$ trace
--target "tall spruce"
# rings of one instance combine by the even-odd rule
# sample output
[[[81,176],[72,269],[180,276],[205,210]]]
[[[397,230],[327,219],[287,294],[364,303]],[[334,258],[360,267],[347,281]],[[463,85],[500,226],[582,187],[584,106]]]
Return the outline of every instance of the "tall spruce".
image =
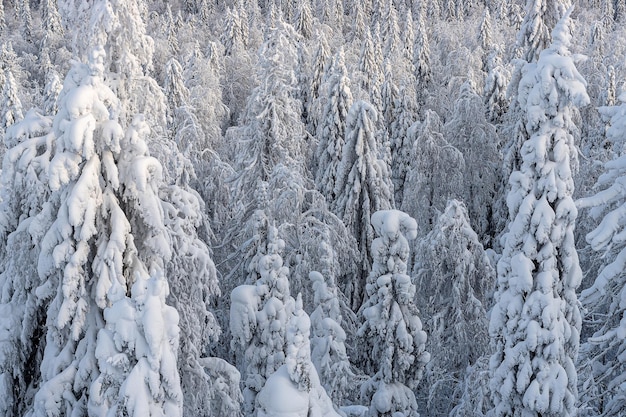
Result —
[[[491,314],[490,329],[494,351],[490,365],[493,375],[490,384],[497,416],[576,415],[577,377],[574,364],[578,353],[581,319],[576,291],[582,277],[572,231],[578,214],[572,198],[574,190],[572,171],[577,167],[576,127],[572,121],[576,108],[589,103],[584,80],[575,67],[578,57],[570,54],[570,9],[552,31],[553,45],[541,52],[537,64],[527,64],[519,85],[518,100],[524,115],[524,125],[529,137],[521,147],[521,168],[512,173],[509,181],[511,188],[507,197],[510,219],[502,256],[498,263],[496,303]]]

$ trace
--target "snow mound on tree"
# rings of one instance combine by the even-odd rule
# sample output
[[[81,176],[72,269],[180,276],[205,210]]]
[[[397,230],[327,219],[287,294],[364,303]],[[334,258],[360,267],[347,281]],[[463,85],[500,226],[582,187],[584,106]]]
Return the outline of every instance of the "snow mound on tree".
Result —
[[[406,213],[398,210],[382,210],[374,213],[371,218],[371,223],[375,230],[381,237],[392,240],[396,240],[400,232],[408,239],[415,239],[417,236],[417,224],[415,220]]]
[[[311,385],[309,391],[300,391],[296,382],[292,381],[289,374],[288,365],[282,365],[279,369],[268,378],[263,389],[259,393],[257,397],[257,403],[258,417],[340,417],[341,415],[334,410],[330,399],[321,385],[317,373],[312,366],[310,371]]]

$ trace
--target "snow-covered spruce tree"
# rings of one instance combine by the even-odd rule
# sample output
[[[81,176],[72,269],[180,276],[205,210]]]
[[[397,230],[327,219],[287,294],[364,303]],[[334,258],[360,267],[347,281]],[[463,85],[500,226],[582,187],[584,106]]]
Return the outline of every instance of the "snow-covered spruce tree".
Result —
[[[164,90],[167,106],[167,119],[169,128],[172,129],[174,121],[176,109],[188,104],[190,93],[187,87],[185,86],[183,76],[183,69],[180,63],[175,58],[171,58],[166,64],[165,73],[165,83]]]
[[[412,64],[413,56],[413,52],[416,36],[415,38],[414,22],[413,15],[411,10],[408,6],[404,12],[404,16],[402,16],[402,27],[401,31],[402,35],[402,49],[401,53],[404,60]]]
[[[341,308],[336,286],[331,275],[328,279],[316,271],[312,271],[309,275],[314,291],[314,303],[317,307],[311,314],[313,336],[311,342],[312,348],[311,359],[317,371],[322,385],[335,404],[339,406],[347,395],[354,377],[346,351],[346,333],[342,327],[342,321]]]
[[[625,392],[622,381],[626,364],[624,357],[626,346],[623,335],[626,324],[624,317],[625,307],[621,301],[626,290],[626,275],[624,274],[626,262],[626,248],[621,237],[624,232],[624,220],[621,214],[624,210],[625,194],[622,188],[626,173],[626,158],[624,154],[626,118],[626,97],[623,92],[619,99],[620,105],[599,108],[600,112],[609,123],[606,133],[607,138],[612,144],[618,155],[604,165],[605,172],[601,175],[596,184],[597,194],[576,201],[578,208],[591,208],[592,217],[600,220],[596,228],[585,236],[594,250],[603,252],[603,266],[592,286],[582,292],[580,300],[590,313],[603,317],[601,323],[592,336],[581,348],[581,363],[594,380],[594,386],[585,388],[596,390],[586,394],[586,406],[592,410],[594,414],[603,416],[618,415],[626,405]]]
[[[303,104],[307,106],[306,110],[309,118],[309,124],[307,127],[312,134],[316,133],[325,107],[324,102],[320,99],[320,95],[324,93],[324,87],[325,81],[332,77],[331,69],[332,70],[330,49],[327,42],[326,37],[322,31],[318,31],[316,36],[318,45],[312,61],[312,67],[308,78],[309,82],[307,86],[306,85],[308,102]]]
[[[349,111],[353,103],[349,80],[344,60],[343,48],[336,53],[332,67],[333,71],[329,78],[329,84],[326,90],[328,95],[325,99],[326,104],[322,116],[318,122],[317,133],[318,144],[316,154],[317,165],[316,170],[316,187],[329,203],[335,201],[335,184],[337,180],[337,172],[342,156],[342,151],[345,140],[346,125]]]
[[[399,415],[410,417],[418,416],[416,399],[413,391],[417,386],[421,378],[425,364],[429,361],[430,355],[425,351],[426,333],[422,330],[422,326],[414,300],[416,288],[407,274],[407,262],[409,254],[409,245],[406,237],[413,239],[417,236],[417,222],[405,213],[395,210],[383,210],[372,214],[372,224],[378,236],[372,244],[372,255],[374,261],[367,285],[367,297],[360,311],[364,321],[358,333],[364,342],[361,348],[364,359],[366,373],[373,375],[361,388],[362,400],[370,406],[369,415],[373,417]]]
[[[335,184],[335,192],[336,198],[331,207],[333,211],[343,222],[356,239],[361,256],[361,264],[356,277],[346,283],[345,294],[349,294],[351,307],[356,311],[361,304],[364,296],[363,292],[365,280],[371,269],[372,262],[370,252],[371,243],[374,238],[374,232],[369,219],[375,211],[388,209],[392,208],[392,188],[389,174],[384,163],[378,159],[379,151],[375,137],[377,117],[377,113],[370,103],[358,100],[350,109],[348,116],[346,131],[346,141],[342,150],[342,158],[337,170],[337,176]]]
[[[222,385],[219,380],[223,376],[220,368],[212,369],[203,361],[210,343],[215,343],[220,335],[221,330],[212,312],[213,298],[221,295],[215,266],[209,249],[204,241],[200,239],[198,231],[205,227],[204,204],[199,195],[185,183],[160,188],[159,192],[164,210],[164,223],[174,251],[170,260],[167,264],[166,273],[169,278],[171,291],[167,300],[177,311],[180,317],[180,344],[178,354],[178,366],[183,394],[184,415],[197,415],[227,412],[231,415],[237,415],[240,405],[234,404],[234,408],[227,407],[231,388],[228,384]]]
[[[44,93],[42,103],[42,111],[47,115],[52,115],[56,114],[58,110],[57,103],[58,97],[62,89],[62,82],[58,73],[54,69],[50,69],[46,75],[46,84],[44,88]]]
[[[248,266],[250,284],[239,285],[231,292],[230,328],[233,338],[231,345],[233,349],[243,349],[244,379],[244,411],[246,416],[256,416],[256,397],[264,386],[268,377],[285,363],[285,342],[287,323],[295,305],[289,289],[289,270],[284,264],[280,253],[284,250],[285,242],[277,236],[278,230],[273,226],[266,224],[267,218],[259,218],[259,221],[266,223],[260,227],[265,230],[264,242],[260,242],[257,253]]]
[[[357,99],[368,101],[373,105],[376,111],[380,111],[382,107],[381,87],[384,79],[384,74],[381,67],[382,63],[380,60],[381,55],[377,54],[377,46],[374,40],[374,36],[371,30],[367,30],[366,34],[360,54],[358,67],[359,87],[357,94]]]
[[[429,84],[432,76],[431,72],[430,57],[430,48],[427,31],[425,20],[423,13],[420,13],[417,20],[416,37],[413,53],[413,63],[418,83],[421,91],[425,90]],[[422,104],[421,102],[417,104]]]
[[[32,35],[33,29],[32,14],[30,5],[30,1],[26,0],[18,0],[15,5],[15,9],[18,19],[20,23],[21,34],[24,39],[28,42],[32,42]]]
[[[574,65],[581,58],[570,54],[570,9],[552,31],[553,45],[541,52],[537,64],[527,64],[524,68],[517,99],[522,110],[529,139],[522,144],[520,169],[512,173],[509,181],[511,188],[507,197],[510,223],[505,237],[504,250],[498,265],[495,305],[491,313],[490,330],[494,352],[490,364],[492,375],[490,386],[497,416],[574,415],[577,397],[577,377],[574,365],[578,351],[581,318],[575,291],[582,277],[574,242],[573,232],[577,211],[572,198],[573,190],[572,170],[577,166],[577,150],[574,136],[577,130],[572,120],[575,108],[589,103],[584,80]]]
[[[216,43],[212,42],[206,47],[206,54],[202,54],[199,43],[194,43],[193,49],[186,61],[183,74],[185,86],[189,89],[189,104],[202,129],[204,139],[196,144],[195,151],[201,153],[208,148],[218,151],[223,143],[222,131],[230,110],[224,105],[221,84],[221,73],[223,64]],[[201,156],[189,155],[192,160],[197,161]],[[202,175],[202,169],[198,169],[196,164],[197,174]]]
[[[45,305],[41,304],[33,290],[41,284],[36,267],[44,231],[53,219],[50,210],[41,212],[49,195],[46,178],[52,150],[52,120],[33,109],[28,112],[23,120],[11,126],[3,137],[8,150],[4,157],[0,185],[0,312],[3,318],[0,333],[0,414],[6,416],[22,416],[32,401],[34,388],[38,383],[41,355],[45,342],[40,335],[45,326]]]
[[[509,103],[506,93],[507,86],[510,76],[508,71],[501,61],[500,56],[500,48],[493,48],[489,54],[487,67],[488,69],[484,85],[483,94],[487,118],[492,124],[497,125],[503,121],[503,116],[507,111]]]
[[[440,120],[437,114],[427,109],[424,121],[415,123],[407,132],[409,142],[412,146],[410,156],[410,163],[404,183],[403,196],[401,209],[414,217],[418,223],[418,237],[422,238],[431,230],[439,215],[445,208],[448,200],[452,198],[460,198],[462,191],[464,168],[465,163],[461,152],[447,141],[440,132],[442,129]]]
[[[521,154],[522,144],[528,140],[530,136],[525,126],[524,112],[517,98],[525,64],[536,62],[541,51],[550,44],[550,29],[555,27],[556,23],[567,9],[569,0],[526,0],[526,12],[517,35],[517,39],[510,65],[512,67],[511,74],[507,89],[507,94],[510,104],[502,122],[502,137],[507,138],[503,147],[503,178],[505,182],[501,187],[508,187],[507,180],[513,172],[518,171],[522,165]],[[508,205],[504,193],[500,193],[500,197],[495,203],[495,218],[501,220],[497,228],[503,234],[507,225],[502,221],[507,218]],[[521,19],[521,13],[516,13],[515,8],[511,6],[509,19]]]
[[[522,111],[516,98],[524,64],[536,62],[540,53],[550,45],[551,41],[550,31],[561,18],[569,6],[569,0],[526,0],[526,11],[520,28],[518,32],[515,48],[512,59],[513,69],[511,79],[508,86],[508,94],[512,101],[508,121],[510,132],[510,142],[507,146],[510,154],[507,158],[512,160],[518,155],[521,144],[529,138],[522,130],[521,115]],[[511,173],[519,168],[519,161],[505,161],[505,165],[511,166]]]
[[[298,36],[290,25],[280,22],[277,27],[269,29],[268,38],[261,49],[260,55],[259,79],[263,81],[253,92],[249,99],[241,125],[228,130],[227,136],[236,141],[234,166],[235,172],[231,185],[231,211],[235,211],[231,217],[229,229],[226,233],[226,240],[242,251],[250,228],[241,228],[242,223],[252,226],[254,211],[263,210],[279,224],[286,222],[288,217],[291,224],[295,224],[295,218],[302,213],[301,194],[307,186],[306,182],[304,126],[301,120],[301,102],[293,97],[296,79],[294,72],[296,58],[292,35]],[[284,207],[274,204],[287,218],[269,211],[269,205],[279,199],[281,195],[286,196],[289,191],[294,191],[297,198],[290,194],[291,199],[283,198]],[[271,189],[267,189],[269,182],[275,183]]]
[[[311,320],[302,307],[302,298],[299,294],[289,321],[286,333],[286,353],[285,364],[276,370],[267,380],[263,388],[257,397],[257,417],[272,417],[283,415],[293,417],[324,416],[329,417],[339,417],[328,395],[320,383],[316,370],[311,361],[311,353],[309,339]]]
[[[626,3],[622,0],[613,0],[611,7],[604,6],[604,11],[610,11],[612,20],[615,24],[622,23],[624,19],[626,12]]]
[[[226,55],[231,55],[240,51],[244,48],[247,41],[244,37],[244,32],[242,26],[242,21],[236,8],[227,8],[226,19],[225,19],[223,32],[220,40],[224,46]]]
[[[501,155],[499,147],[499,140],[493,125],[486,120],[482,99],[476,92],[472,83],[468,80],[461,87],[450,118],[444,126],[443,131],[446,140],[462,153],[465,164],[466,171],[463,176],[463,193],[461,197],[467,207],[468,215],[474,230],[483,244],[490,246],[491,240],[497,236],[496,222],[493,216],[493,207],[501,182]]]
[[[165,30],[167,34],[166,36],[167,40],[168,52],[173,55],[178,55],[180,52],[180,46],[178,40],[178,32],[180,28],[172,13],[171,6],[168,4],[166,7],[166,12],[164,18],[166,25]]]
[[[492,267],[478,236],[471,227],[467,210],[462,202],[450,199],[445,210],[439,217],[431,232],[418,242],[416,260],[412,280],[419,289],[416,299],[417,304],[422,306],[421,316],[429,333],[426,347],[431,353],[431,359],[426,368],[424,382],[418,389],[419,403],[423,402],[422,410],[429,416],[447,416],[465,391],[464,376],[467,368],[475,365],[479,359],[489,351],[489,343],[487,311],[490,307],[489,301],[495,280],[495,271]]]
[[[541,51],[547,48],[551,41],[550,36],[550,28],[553,28],[564,14],[571,4],[570,0],[526,0],[526,13],[520,29],[517,36],[517,42],[515,54],[515,58],[520,58],[528,62],[536,62]]]
[[[385,128],[386,132],[390,137],[390,127],[394,121],[394,117],[396,114],[395,109],[397,102],[399,99],[399,91],[394,79],[392,62],[389,59],[385,59],[384,66],[384,80],[381,86],[381,103],[382,105],[380,109],[381,123]]]
[[[368,28],[368,24],[366,22],[366,13],[364,10],[364,6],[363,2],[358,1],[353,3],[352,21],[350,38],[351,42],[355,48],[362,48],[362,43],[365,39]]]
[[[165,262],[171,254],[157,192],[161,169],[159,162],[148,156],[143,136],[148,128],[138,117],[125,133],[116,119],[120,105],[114,93],[103,84],[104,50],[100,47],[93,50],[88,64],[76,64],[66,78],[53,125],[56,148],[48,170],[48,184],[52,193],[46,205],[54,214],[54,220],[43,236],[37,268],[41,285],[34,290],[39,303],[47,305],[44,349],[40,368],[41,374],[32,404],[28,404],[27,415],[66,416],[87,413],[123,412],[132,415],[181,415],[182,397],[176,365],[176,352],[178,348],[178,313],[164,304],[169,288],[163,275]]]
[[[396,101],[393,111],[392,121],[389,127],[389,138],[392,160],[391,166],[392,170],[392,180],[394,187],[394,199],[396,207],[401,207],[403,199],[405,181],[409,171],[414,138],[408,134],[410,128],[415,122],[417,118],[417,105],[415,100],[415,96],[410,87],[402,86],[397,93],[399,97]]]
[[[106,60],[104,64],[107,82],[121,102],[120,117],[123,122],[130,123],[136,113],[142,113],[153,130],[157,132],[165,126],[165,102],[162,90],[150,75],[154,50],[154,41],[146,32],[146,27],[142,17],[147,14],[146,3],[141,0],[95,0],[86,7],[81,0],[60,0],[57,5],[65,27],[72,28],[72,43],[73,53],[85,61],[94,45],[102,45],[106,53]]]
[[[295,172],[304,173],[304,164],[301,157],[304,151],[304,127],[301,120],[301,111],[302,103],[294,97],[296,79],[294,70],[297,62],[295,43],[298,36],[290,25],[277,21],[277,26],[268,30],[267,37],[260,51],[258,77],[261,83],[251,94],[243,118],[243,125],[236,128],[232,134],[239,136],[235,166],[238,173],[234,184],[241,192],[234,198],[246,201],[250,198],[249,188],[255,189],[259,181],[267,181],[274,167],[279,163],[290,166]]]
[[[479,28],[478,40],[480,45],[482,49],[483,57],[492,49],[493,36],[492,35],[492,25],[491,18],[488,7],[485,6],[482,19]],[[483,69],[486,69],[487,65],[487,61],[483,60]]]
[[[3,34],[6,28],[6,17],[5,13],[4,6],[3,4],[0,4],[0,33],[2,33]]]
[[[41,18],[45,33],[47,37],[54,36],[62,36],[64,31],[62,26],[61,19],[57,6],[57,2],[52,0],[45,0],[41,2]]]
[[[310,90],[306,87],[309,85],[309,68],[311,60],[308,43],[305,39],[300,36],[300,40],[297,44],[297,61],[295,70],[296,78],[296,84],[298,87],[295,92],[294,97],[301,102],[301,118],[304,124],[309,123],[309,116],[307,111],[310,100],[308,96]],[[311,143],[307,146],[307,150],[311,153],[311,157],[313,156],[314,148],[314,138],[307,135],[307,140]],[[310,162],[306,165],[311,166],[312,162]]]
[[[18,85],[9,67],[4,72],[4,82],[1,93],[0,118],[0,133],[4,133],[8,127],[23,118],[22,104],[18,95]]]
[[[383,43],[383,56],[387,59],[396,60],[401,52],[400,31],[398,21],[398,14],[394,4],[393,0],[385,0],[383,12],[381,18],[383,19],[379,22],[381,29],[381,40]]]
[[[298,2],[298,7],[295,28],[300,35],[305,39],[310,40],[313,36],[313,18],[310,1],[309,0],[306,0]]]

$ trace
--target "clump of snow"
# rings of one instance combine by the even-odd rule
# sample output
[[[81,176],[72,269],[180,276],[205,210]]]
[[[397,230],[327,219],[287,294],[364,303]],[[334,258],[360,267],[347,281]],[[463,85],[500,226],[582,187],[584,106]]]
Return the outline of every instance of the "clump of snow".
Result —
[[[375,212],[372,216],[372,225],[379,236],[390,241],[398,239],[400,234],[404,236],[408,239],[415,239],[417,236],[417,222],[407,214],[398,210],[386,210]]]

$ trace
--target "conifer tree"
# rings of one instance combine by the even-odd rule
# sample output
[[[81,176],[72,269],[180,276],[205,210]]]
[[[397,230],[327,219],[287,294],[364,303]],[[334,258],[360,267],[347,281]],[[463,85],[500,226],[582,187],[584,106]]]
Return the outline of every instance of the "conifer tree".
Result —
[[[4,138],[7,151],[4,157],[0,182],[0,309],[3,319],[0,332],[0,414],[8,416],[24,415],[33,398],[35,388],[39,382],[39,368],[45,342],[41,336],[45,323],[45,308],[32,290],[41,284],[36,268],[42,239],[46,228],[53,220],[52,210],[43,210],[44,204],[50,197],[46,179],[48,167],[53,150],[52,120],[31,109],[22,120],[8,128]]]
[[[374,238],[372,226],[369,221],[371,214],[378,210],[391,208],[393,198],[389,174],[384,168],[384,163],[378,159],[379,151],[375,136],[377,119],[377,113],[370,103],[358,100],[350,109],[348,116],[346,131],[346,141],[342,150],[342,158],[337,170],[337,179],[335,183],[335,191],[336,199],[331,207],[333,211],[343,222],[357,240],[358,248],[362,255],[362,260],[359,273],[352,281],[345,293],[349,294],[351,306],[356,310],[362,304],[364,281],[371,268],[370,248],[371,243]]]
[[[285,363],[286,351],[285,340],[288,321],[294,308],[294,299],[290,296],[289,283],[289,269],[283,265],[281,254],[286,243],[278,237],[278,230],[273,226],[267,224],[267,219],[259,212],[260,229],[265,231],[265,242],[260,242],[255,255],[248,266],[248,283],[237,287],[231,292],[230,326],[233,337],[231,344],[234,350],[238,345],[243,349],[245,369],[244,390],[244,411],[246,415],[255,415],[255,403],[257,395],[263,388],[267,379]]]
[[[45,32],[48,37],[52,35],[61,36],[64,32],[64,30],[61,21],[61,17],[58,10],[57,6],[57,2],[52,0],[44,0],[41,5],[41,17]]]
[[[384,77],[381,67],[381,63],[379,57],[383,54],[377,54],[376,49],[377,47],[374,41],[371,31],[367,31],[359,59],[360,82],[359,84],[360,90],[357,98],[370,102],[378,112],[382,108],[381,87]]]
[[[390,126],[394,123],[395,107],[399,98],[399,93],[398,88],[394,81],[394,79],[391,61],[386,58],[384,65],[384,80],[381,89],[381,94],[382,106],[380,110],[381,114],[381,123],[385,126]]]
[[[502,63],[499,55],[500,53],[499,49],[493,49],[488,58],[487,68],[488,70],[484,85],[483,95],[486,108],[487,119],[495,125],[500,124],[508,109],[509,101],[506,91],[510,75]]]
[[[551,41],[550,32],[571,4],[568,0],[527,0],[526,7],[526,13],[520,29],[517,36],[517,42],[515,56],[529,62],[536,62],[541,52],[549,46]]]
[[[332,417],[340,417],[335,411],[331,401],[324,389],[320,384],[316,370],[311,361],[311,353],[309,339],[311,320],[303,309],[301,293],[299,294],[289,321],[286,334],[286,354],[285,363],[270,376],[262,390],[257,397],[257,412],[259,417],[269,417],[281,415],[287,415],[295,417],[305,417],[313,415]],[[289,398],[288,402],[283,400]]]
[[[105,72],[114,74],[115,83],[111,82],[111,86],[123,105],[120,110],[123,123],[130,123],[137,113],[143,113],[154,131],[158,131],[165,126],[165,100],[161,89],[151,76],[154,41],[146,32],[146,27],[143,17],[145,4],[139,0],[97,0],[89,7],[82,7],[82,0],[63,0],[58,3],[60,13],[66,27],[72,27],[77,35],[73,37],[72,47],[75,55],[86,60],[94,45],[102,45],[106,53]]]
[[[402,51],[402,55],[405,60],[412,63],[413,57],[413,51],[415,43],[415,39],[414,22],[412,13],[410,8],[407,8],[402,29],[402,43],[403,47]]]
[[[33,29],[32,14],[30,5],[30,1],[26,0],[18,0],[15,6],[16,10],[19,14],[18,18],[21,23],[21,33],[23,38],[28,42],[32,42],[32,35]]]
[[[355,2],[354,6],[353,19],[351,34],[351,41],[355,47],[361,48],[362,43],[365,39],[368,25],[366,23],[365,11],[363,10],[363,6],[362,2]]]
[[[201,52],[199,44],[195,42],[192,52],[187,59],[183,71],[184,85],[189,91],[189,100],[188,104],[193,111],[193,114],[201,127],[204,138],[200,137],[195,144],[196,156],[208,149],[220,151],[223,145],[222,130],[225,126],[226,120],[230,111],[224,103],[221,85],[223,67],[216,44],[212,42],[208,45],[206,55]],[[203,172],[201,167],[196,166],[196,172],[201,176]],[[197,162],[199,157],[193,158]]]
[[[314,305],[317,306],[311,315],[313,336],[311,342],[312,348],[311,359],[317,371],[321,382],[334,404],[342,404],[343,400],[347,395],[354,377],[346,350],[346,333],[342,326],[342,318],[338,290],[332,276],[327,278],[318,272],[312,271],[309,275],[314,291]]]
[[[576,202],[577,208],[591,208],[591,217],[599,220],[596,228],[586,235],[587,241],[595,251],[603,253],[602,266],[591,287],[582,292],[580,299],[584,307],[593,314],[601,314],[603,319],[594,330],[593,334],[582,348],[581,362],[583,370],[590,374],[594,383],[585,388],[591,392],[586,393],[586,405],[597,415],[607,416],[619,414],[624,407],[624,389],[620,381],[624,372],[625,364],[623,358],[626,345],[620,336],[624,328],[624,307],[621,300],[626,284],[624,273],[626,250],[620,237],[624,229],[624,223],[620,214],[624,207],[624,194],[620,185],[624,180],[624,132],[626,108],[623,92],[618,105],[599,108],[601,114],[609,123],[606,133],[607,139],[617,152],[614,158],[604,164],[604,172],[596,183],[597,193]]]
[[[308,40],[313,37],[313,20],[311,8],[309,0],[306,0],[298,2],[298,7],[297,20],[295,25],[295,29],[302,35],[302,37]]]
[[[413,52],[413,65],[420,90],[425,91],[428,86],[431,79],[430,48],[426,26],[424,17],[421,13],[418,18],[416,33],[416,40]],[[419,105],[423,104],[421,99],[418,104]]]
[[[557,414],[563,416],[574,415],[577,396],[577,378],[574,363],[577,357],[581,319],[575,291],[582,277],[574,242],[573,230],[577,212],[572,197],[574,189],[572,174],[577,162],[577,149],[573,139],[577,129],[572,120],[576,107],[588,104],[585,82],[575,67],[576,57],[570,54],[570,9],[552,31],[553,44],[541,53],[537,64],[527,64],[519,86],[518,101],[524,112],[524,122],[529,138],[521,148],[521,167],[510,176],[511,188],[507,197],[510,223],[505,238],[504,250],[498,265],[498,283],[490,323],[490,333],[495,351],[489,364],[493,374],[490,385],[495,405],[495,415],[504,416]]]
[[[381,36],[381,41],[384,43],[383,54],[384,58],[395,60],[400,51],[401,44],[400,39],[397,11],[392,0],[388,0],[385,2],[382,20],[380,23],[382,31]]]
[[[389,138],[391,150],[392,161],[391,165],[392,169],[392,178],[394,189],[394,199],[396,207],[401,207],[403,200],[405,182],[411,165],[411,159],[414,137],[409,134],[410,127],[414,124],[417,117],[417,106],[412,89],[402,85],[398,92],[399,98],[396,102],[391,124],[389,128]]]
[[[224,30],[221,37],[221,42],[224,46],[226,55],[231,55],[239,52],[244,46],[245,41],[243,37],[242,24],[241,19],[236,8],[229,8],[227,11],[226,18],[224,26]]]
[[[297,172],[304,173],[304,165],[300,157],[304,151],[304,127],[300,119],[302,103],[294,97],[296,79],[294,71],[297,59],[294,43],[297,36],[291,25],[281,23],[268,32],[268,38],[260,50],[259,78],[263,82],[253,91],[244,116],[243,136],[237,164],[242,169],[237,180],[238,188],[243,192],[248,194],[247,187],[254,186],[259,180],[267,181],[274,167],[279,163],[290,166]]]
[[[184,84],[183,75],[183,69],[179,62],[175,58],[171,58],[166,65],[165,74],[165,86],[164,91],[168,106],[167,110],[168,120],[168,124],[171,126],[174,121],[174,115],[177,109],[188,104],[189,100],[190,92]]]
[[[7,128],[23,118],[22,105],[18,95],[18,85],[9,67],[4,72],[4,84],[2,90],[2,103],[0,107],[0,132],[5,132]]]
[[[353,103],[350,87],[350,83],[344,61],[343,51],[342,49],[336,54],[332,68],[334,72],[329,76],[327,92],[326,105],[318,127],[318,145],[316,153],[317,168],[316,175],[316,185],[321,194],[325,196],[329,204],[336,199],[335,188],[338,174],[337,170],[342,158],[348,113]]]
[[[54,69],[50,69],[46,77],[47,79],[46,84],[44,88],[44,97],[42,105],[42,109],[44,114],[51,115],[55,114],[58,110],[57,103],[58,97],[62,88],[62,83],[57,72]]]
[[[371,220],[378,236],[372,244],[371,251],[374,262],[368,278],[367,297],[360,311],[365,320],[358,333],[363,339],[366,347],[362,347],[362,354],[367,356],[365,362],[367,370],[375,373],[362,387],[362,399],[369,405],[369,416],[386,416],[398,413],[411,417],[417,416],[417,405],[413,391],[421,379],[424,366],[429,361],[430,355],[425,351],[426,333],[422,330],[422,326],[414,300],[416,288],[406,273],[409,250],[407,238],[414,239],[417,235],[417,225],[414,219],[402,212],[395,210],[384,210],[373,213]]]
[[[483,52],[483,70],[486,71],[488,70],[488,56],[492,48],[492,44],[493,40],[492,37],[491,18],[488,7],[485,7],[482,19],[479,28],[479,38],[478,40]]]
[[[308,102],[303,104],[307,106],[307,113],[309,117],[309,123],[308,128],[311,133],[316,133],[325,107],[320,99],[320,95],[328,92],[323,91],[325,82],[332,76],[330,72],[332,67],[332,59],[326,37],[322,31],[316,33],[318,45],[314,56],[312,59],[312,68],[310,72],[307,94]]]
[[[467,368],[476,365],[479,359],[489,351],[489,343],[487,311],[490,307],[488,302],[495,279],[495,271],[492,267],[478,236],[470,226],[468,212],[463,203],[457,200],[450,200],[431,231],[418,243],[416,261],[414,268],[414,283],[420,290],[417,294],[417,304],[422,306],[421,316],[429,331],[426,347],[431,353],[431,360],[425,372],[424,383],[418,392],[427,398],[427,415],[448,415],[466,388],[463,380]]]
[[[490,18],[489,8],[485,7],[483,14],[483,17],[480,24],[479,29],[479,41],[480,45],[485,52],[491,48],[492,41],[491,16]]]
[[[498,231],[496,226],[497,221],[494,217],[494,202],[497,197],[502,180],[500,175],[501,157],[496,129],[486,120],[481,97],[476,92],[472,83],[468,81],[461,86],[458,98],[454,103],[453,114],[444,127],[444,134],[447,140],[462,153],[467,171],[464,176],[462,199],[466,205],[473,228],[479,236],[480,241],[491,247],[491,239],[496,237]]]
[[[623,0],[616,0],[615,9],[615,22],[618,23],[623,23],[625,18],[626,18],[626,2]]]
[[[0,5],[0,33],[4,33],[4,32],[6,28],[6,24],[5,11],[3,3],[1,4]]]
[[[422,122],[417,122],[411,126],[407,133],[408,140],[411,145],[410,163],[404,183],[402,204],[401,209],[415,218],[418,224],[418,237],[422,238],[431,230],[439,215],[445,207],[448,200],[452,198],[461,198],[465,162],[462,153],[445,139],[441,132],[442,128],[440,119],[435,112],[428,110]]]
[[[164,263],[171,255],[156,188],[162,171],[159,162],[148,156],[144,138],[147,126],[138,118],[125,132],[114,117],[120,105],[113,92],[103,84],[104,50],[95,47],[88,65],[76,65],[66,79],[54,125],[56,152],[50,163],[48,173],[52,209],[56,214],[42,241],[37,270],[42,284],[35,290],[40,303],[47,304],[45,338],[46,344],[41,365],[41,381],[27,415],[71,415],[87,409],[104,414],[112,409],[132,415],[143,412],[147,415],[181,415],[182,397],[176,363],[178,344],[178,313],[164,303],[169,289],[164,277]]]

